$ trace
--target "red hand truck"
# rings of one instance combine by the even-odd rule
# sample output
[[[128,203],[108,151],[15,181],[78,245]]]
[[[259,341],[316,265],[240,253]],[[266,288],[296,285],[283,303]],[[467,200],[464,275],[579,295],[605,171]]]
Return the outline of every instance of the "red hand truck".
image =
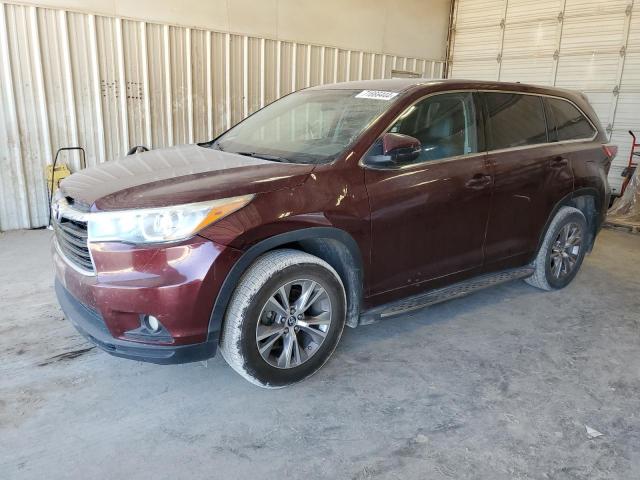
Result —
[[[628,133],[632,136],[632,145],[629,157],[628,165],[623,169],[621,176],[624,177],[621,189],[620,196],[624,194],[626,188],[629,182],[632,178],[638,165],[638,161],[634,161],[634,157],[640,157],[640,151],[635,151],[640,145],[637,141],[636,137],[630,129]]]

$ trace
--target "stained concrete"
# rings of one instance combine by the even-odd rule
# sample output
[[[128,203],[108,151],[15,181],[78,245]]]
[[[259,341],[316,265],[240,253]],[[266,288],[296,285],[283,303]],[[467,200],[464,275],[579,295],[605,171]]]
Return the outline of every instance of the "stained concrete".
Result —
[[[545,293],[517,281],[405,316],[346,332],[333,358],[316,376],[294,387],[273,391],[258,389],[237,376],[219,356],[206,365],[156,366],[117,359],[90,347],[63,318],[54,298],[47,231],[2,233],[0,243],[0,479],[109,478],[186,478],[479,479],[640,479],[640,236],[605,230],[575,281],[563,291]],[[600,438],[588,439],[586,425],[604,434]]]

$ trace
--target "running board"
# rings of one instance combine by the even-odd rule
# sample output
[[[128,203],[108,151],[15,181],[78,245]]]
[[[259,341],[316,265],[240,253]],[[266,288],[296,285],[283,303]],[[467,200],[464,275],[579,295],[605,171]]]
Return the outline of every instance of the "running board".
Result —
[[[364,325],[372,323],[382,319],[410,312],[452,299],[462,297],[486,288],[513,280],[528,277],[534,273],[534,267],[527,266],[478,276],[449,286],[419,294],[377,307],[367,311],[361,315],[359,324]]]

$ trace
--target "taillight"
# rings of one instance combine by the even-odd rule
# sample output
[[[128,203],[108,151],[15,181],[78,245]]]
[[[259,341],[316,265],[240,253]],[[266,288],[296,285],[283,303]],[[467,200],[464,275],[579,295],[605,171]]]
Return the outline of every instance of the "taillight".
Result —
[[[604,152],[606,156],[605,165],[605,173],[608,175],[613,160],[616,156],[618,152],[618,146],[614,145],[606,144],[602,146]]]

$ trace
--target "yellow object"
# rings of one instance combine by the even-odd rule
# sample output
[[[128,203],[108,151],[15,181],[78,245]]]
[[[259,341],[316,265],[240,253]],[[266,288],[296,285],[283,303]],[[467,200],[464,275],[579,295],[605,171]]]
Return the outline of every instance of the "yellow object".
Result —
[[[53,177],[53,193],[55,193],[58,188],[60,181],[72,174],[71,173],[67,165],[63,163],[58,163],[55,168],[54,172],[51,164],[45,167],[45,171],[47,183],[47,189],[50,190],[52,183],[52,175]]]

